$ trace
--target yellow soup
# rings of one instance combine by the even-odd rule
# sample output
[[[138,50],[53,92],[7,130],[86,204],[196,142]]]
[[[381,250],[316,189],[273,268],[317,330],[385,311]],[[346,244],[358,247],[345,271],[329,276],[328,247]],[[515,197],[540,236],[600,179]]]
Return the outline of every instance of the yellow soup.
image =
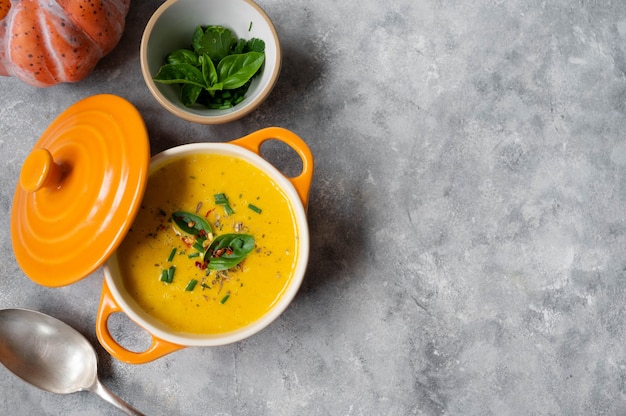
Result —
[[[296,221],[288,198],[268,175],[245,160],[229,156],[210,154],[196,154],[181,157],[166,164],[150,174],[142,206],[130,231],[118,250],[119,262],[125,289],[147,313],[162,322],[175,331],[199,334],[216,334],[239,329],[261,317],[277,302],[288,285],[295,267],[299,241]],[[191,212],[206,219],[211,226],[214,237],[230,233],[248,234],[254,237],[255,247],[239,265],[224,271],[208,270],[198,249],[192,246],[193,240],[182,234],[172,221],[172,213],[177,211]],[[221,193],[226,196],[233,213],[227,215],[225,206],[216,204],[214,196]],[[162,279],[163,271],[175,269],[170,283]],[[191,291],[188,285],[193,279],[196,283]]]

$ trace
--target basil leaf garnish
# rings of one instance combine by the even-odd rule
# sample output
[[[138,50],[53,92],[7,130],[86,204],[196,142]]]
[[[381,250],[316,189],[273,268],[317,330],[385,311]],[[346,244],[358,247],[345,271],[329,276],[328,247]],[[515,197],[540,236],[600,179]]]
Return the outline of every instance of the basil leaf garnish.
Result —
[[[224,234],[215,238],[205,252],[204,258],[208,263],[207,268],[213,270],[226,270],[236,266],[255,248],[255,241],[253,236],[246,234]]]
[[[172,220],[178,229],[186,234],[198,237],[200,239],[206,239],[207,237],[212,235],[212,229],[207,220],[202,217],[195,214],[184,211],[177,211],[172,214]]]

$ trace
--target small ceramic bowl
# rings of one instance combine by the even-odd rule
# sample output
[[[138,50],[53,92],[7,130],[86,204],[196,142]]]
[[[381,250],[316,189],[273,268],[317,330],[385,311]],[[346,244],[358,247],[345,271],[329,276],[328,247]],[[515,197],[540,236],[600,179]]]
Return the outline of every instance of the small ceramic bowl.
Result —
[[[201,346],[205,347],[223,345],[239,341],[260,331],[276,319],[287,307],[295,296],[303,280],[307,265],[309,253],[309,234],[306,216],[306,210],[313,171],[313,158],[308,146],[296,134],[284,129],[274,127],[260,130],[239,139],[226,143],[197,143],[178,146],[164,151],[151,159],[150,170],[152,172],[186,155],[213,154],[229,156],[246,161],[264,172],[276,185],[286,197],[291,208],[298,233],[296,237],[298,252],[292,273],[281,295],[263,315],[246,325],[227,332],[203,334],[176,332],[151,315],[138,304],[126,288],[119,263],[119,250],[110,257],[104,267],[105,278],[96,325],[96,333],[101,344],[112,356],[124,362],[135,364],[139,364],[148,362],[185,347]],[[136,324],[148,332],[152,340],[150,347],[146,351],[137,352],[126,349],[113,337],[108,328],[108,320],[111,315],[120,312],[124,313]],[[302,171],[297,177],[287,177],[261,156],[260,147],[266,140],[279,140],[291,147],[302,160]]]
[[[148,88],[156,100],[166,109],[175,115],[185,120],[203,124],[220,124],[236,120],[252,112],[267,98],[274,86],[280,73],[281,61],[280,45],[276,30],[267,14],[253,0],[168,0],[158,8],[149,21],[144,31],[140,48],[140,59],[143,77]],[[165,63],[165,59],[168,54],[178,49],[190,47],[192,36],[196,27],[210,25],[223,26],[231,30],[236,37],[242,39],[258,38],[265,42],[265,61],[258,74],[253,78],[243,101],[228,109],[209,109],[198,104],[187,107],[182,104],[180,86],[154,82],[153,78]]]

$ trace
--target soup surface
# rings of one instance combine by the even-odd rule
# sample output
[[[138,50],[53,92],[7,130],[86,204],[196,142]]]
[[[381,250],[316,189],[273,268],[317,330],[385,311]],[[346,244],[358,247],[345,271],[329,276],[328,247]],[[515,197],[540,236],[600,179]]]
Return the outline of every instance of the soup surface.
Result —
[[[238,329],[260,318],[277,302],[288,285],[295,267],[298,248],[298,232],[295,218],[286,195],[268,175],[245,160],[229,156],[210,154],[195,154],[180,157],[151,172],[142,205],[133,226],[117,251],[123,282],[126,290],[147,313],[175,331],[199,334],[216,334]],[[181,231],[172,219],[172,213],[184,211],[206,219],[212,230],[213,239],[225,234],[245,234],[254,237],[254,248],[239,264],[226,270],[210,270],[203,258],[202,248],[194,247],[194,238]],[[228,206],[216,203],[215,195],[225,196],[232,211],[227,214]],[[170,272],[171,282],[163,278]]]

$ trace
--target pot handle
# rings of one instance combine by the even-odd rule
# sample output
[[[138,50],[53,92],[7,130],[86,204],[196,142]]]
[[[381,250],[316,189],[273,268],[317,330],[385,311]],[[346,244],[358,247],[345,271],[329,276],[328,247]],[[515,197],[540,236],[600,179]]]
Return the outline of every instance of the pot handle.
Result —
[[[294,186],[306,211],[308,204],[308,200],[312,179],[314,167],[314,160],[311,151],[305,142],[298,136],[289,130],[278,127],[269,127],[257,131],[238,139],[232,141],[229,143],[238,145],[251,151],[261,156],[260,149],[261,145],[266,141],[273,139],[278,140],[286,144],[294,150],[300,157],[302,161],[302,171],[297,177],[286,177]]]
[[[111,335],[108,329],[108,319],[114,313],[123,312],[112,296],[105,279],[103,282],[102,294],[96,322],[96,331],[98,339],[106,351],[119,360],[131,364],[143,364],[154,360],[180,349],[185,348],[185,346],[172,343],[158,338],[151,334],[152,340],[151,346],[145,352],[135,352],[128,350],[120,345]]]

